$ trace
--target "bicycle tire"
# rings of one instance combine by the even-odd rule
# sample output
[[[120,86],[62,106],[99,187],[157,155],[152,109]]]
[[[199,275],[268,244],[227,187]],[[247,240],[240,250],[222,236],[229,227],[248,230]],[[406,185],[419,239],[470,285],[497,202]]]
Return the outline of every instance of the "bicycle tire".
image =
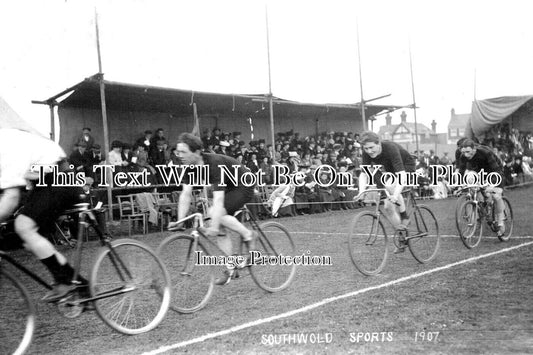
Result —
[[[17,278],[8,271],[1,268],[0,273],[0,310],[0,334],[2,334],[2,340],[0,343],[0,353],[5,354],[12,354],[19,355],[24,354],[31,344],[35,330],[36,316],[35,306],[30,298],[27,290]],[[22,323],[19,317],[24,319],[24,325],[19,329],[16,327]],[[15,334],[20,331],[21,334]]]
[[[281,265],[274,261],[274,265],[262,257],[268,257],[271,261],[270,257],[287,256],[294,257],[296,252],[296,247],[290,234],[284,226],[276,222],[265,222],[259,226],[258,238],[255,242],[255,246],[254,251],[260,253],[261,257],[255,262],[251,257],[250,273],[255,283],[262,289],[270,293],[278,292],[288,287],[291,283],[295,275],[296,269],[296,265],[293,261],[290,265]]]
[[[388,257],[388,237],[382,222],[375,213],[368,211],[358,213],[351,222],[348,238],[349,251],[352,262],[359,272],[367,276],[372,276],[380,273],[386,265]],[[361,233],[363,230],[369,230],[369,232]]]
[[[461,240],[465,247],[469,249],[475,248],[479,243],[481,239],[483,230],[483,224],[480,216],[478,207],[476,203],[472,201],[465,201],[456,211],[456,226]]]
[[[140,334],[154,329],[163,319],[169,307],[171,297],[170,278],[165,266],[156,253],[143,243],[132,239],[119,239],[111,242],[112,249],[105,247],[97,254],[95,262],[92,268],[90,280],[90,289],[92,297],[96,297],[112,290],[122,289],[123,293],[100,299],[94,301],[95,308],[100,318],[110,327],[123,334],[132,335]],[[135,310],[142,312],[141,320],[133,320]],[[139,301],[140,305],[134,305],[133,301]],[[124,310],[126,314],[122,314]]]
[[[215,277],[213,268],[208,265],[197,265],[197,260],[196,251],[201,251],[208,256],[207,250],[199,240],[195,249],[193,250],[194,238],[188,235],[182,234],[174,234],[164,239],[159,246],[157,252],[160,257],[170,271],[171,277],[172,297],[170,308],[175,311],[181,313],[193,313],[205,307],[213,293],[215,282]]]
[[[504,203],[504,219],[505,231],[503,235],[498,235],[498,238],[502,241],[508,241],[510,238],[512,234],[514,224],[513,215],[513,211],[509,200],[506,196],[502,196],[502,199]]]
[[[408,243],[409,249],[414,258],[420,263],[426,263],[432,260],[437,254],[440,243],[440,234],[437,220],[431,210],[426,206],[419,204],[411,217],[408,239]],[[416,226],[416,232],[413,234],[412,228]]]

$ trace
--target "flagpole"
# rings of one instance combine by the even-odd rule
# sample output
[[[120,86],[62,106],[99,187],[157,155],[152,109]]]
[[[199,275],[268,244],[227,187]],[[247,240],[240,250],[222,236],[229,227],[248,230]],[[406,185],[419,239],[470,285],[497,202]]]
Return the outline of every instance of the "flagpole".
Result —
[[[105,89],[104,76],[102,66],[100,43],[99,30],[98,19],[98,15],[96,5],[94,11],[95,21],[96,41],[99,73],[98,71],[98,79],[100,91],[101,106],[102,116],[103,132],[104,136],[104,150],[106,157],[106,163],[110,163],[107,160],[107,155],[109,151],[109,137],[107,115],[106,102]],[[106,189],[107,191],[108,209],[108,218],[111,222],[113,219],[113,212],[112,189],[113,183],[112,178],[109,178],[110,183],[108,185]],[[107,177],[112,177],[111,171]]]
[[[266,26],[267,53],[268,63],[268,73],[269,91],[268,95],[269,101],[269,113],[270,117],[271,135],[271,143],[273,148],[275,149],[275,143],[274,124],[273,101],[272,89],[271,78],[271,65],[270,54],[269,31],[268,8],[268,7],[265,3]]]
[[[366,127],[365,106],[363,91],[362,74],[361,63],[360,48],[359,35],[358,18],[356,21],[357,49],[358,47],[358,60],[360,85],[361,105],[361,114],[363,125],[363,130],[366,131],[367,127]]]
[[[410,62],[411,84],[412,88],[413,106],[414,113],[415,127],[415,137],[417,156],[420,156],[419,146],[418,127],[417,123],[416,106],[415,91],[414,87],[413,70],[412,60],[411,49],[411,42],[409,37],[409,56]]]

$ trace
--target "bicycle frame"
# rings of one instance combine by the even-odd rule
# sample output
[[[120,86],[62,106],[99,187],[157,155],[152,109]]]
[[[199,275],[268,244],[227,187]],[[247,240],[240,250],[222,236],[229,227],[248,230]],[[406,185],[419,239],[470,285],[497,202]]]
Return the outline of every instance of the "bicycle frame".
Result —
[[[377,218],[376,229],[382,215],[388,223],[394,228],[395,227],[387,215],[382,209],[383,202],[390,197],[390,193],[385,189],[368,189],[361,193],[361,196],[368,193],[375,192],[380,193],[380,197],[378,201],[376,198],[376,204],[375,213],[378,219]],[[411,218],[414,214],[414,213],[418,208],[412,189],[407,189],[401,193],[404,197],[404,201],[408,217],[411,222]],[[426,221],[423,220],[419,221],[419,218],[415,215],[414,222],[416,225],[418,231],[427,230]],[[406,237],[406,240],[416,238],[424,237],[426,235],[423,233],[419,233],[414,235],[410,235]],[[385,192],[386,197],[381,197],[381,192]],[[421,227],[421,223],[424,228],[423,230]]]
[[[103,235],[99,228],[92,210],[88,208],[88,203],[83,203],[75,206],[75,208],[64,212],[67,214],[72,214],[77,213],[78,223],[78,232],[73,265],[74,272],[71,283],[75,284],[79,284],[78,278],[81,266],[83,237],[84,228],[92,226],[96,232],[102,245],[108,248],[113,256],[111,259],[122,281],[124,281],[128,278],[132,278],[131,274],[113,248],[110,243]],[[6,252],[0,249],[0,261],[5,260],[28,276],[36,282],[50,291],[54,287],[17,261]],[[128,287],[115,290],[111,290],[94,297],[79,300],[78,303],[85,303],[131,291]],[[126,277],[124,275],[125,271]]]
[[[204,227],[204,222],[210,220],[210,217],[205,218],[201,213],[197,212],[186,217],[174,223],[177,225],[181,225],[185,222],[192,219],[194,224],[194,229],[190,234],[194,239],[194,245],[193,243],[194,250],[196,250],[199,237],[206,241],[220,251],[223,255],[228,256],[218,245],[218,244],[201,232],[199,229]],[[276,251],[272,243],[268,240],[259,226],[258,220],[251,214],[247,206],[246,205],[234,214],[234,217],[244,216],[242,217],[251,223],[252,229],[258,232],[259,236],[257,242],[268,245],[270,249]],[[241,240],[239,250],[239,254],[242,254],[243,241]]]

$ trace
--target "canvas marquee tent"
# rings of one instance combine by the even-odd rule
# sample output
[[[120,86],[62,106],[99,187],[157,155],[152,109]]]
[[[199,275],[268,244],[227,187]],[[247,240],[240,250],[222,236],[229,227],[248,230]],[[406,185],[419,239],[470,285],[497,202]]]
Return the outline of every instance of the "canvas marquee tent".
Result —
[[[525,131],[529,130],[533,131],[533,96],[507,96],[501,97],[474,101],[472,105],[472,114],[470,119],[467,123],[467,136],[474,136],[479,138],[484,136],[486,131],[491,127],[502,122],[510,117],[513,126]]]

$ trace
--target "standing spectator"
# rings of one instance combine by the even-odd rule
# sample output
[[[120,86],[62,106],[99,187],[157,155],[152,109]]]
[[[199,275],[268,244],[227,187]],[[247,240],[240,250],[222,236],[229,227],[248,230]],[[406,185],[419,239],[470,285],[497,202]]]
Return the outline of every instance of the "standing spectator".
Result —
[[[272,184],[273,174],[273,168],[269,158],[265,156],[262,160],[259,166],[260,169],[263,173],[264,178],[264,182],[267,186],[268,185]]]
[[[91,134],[91,128],[87,127],[84,127],[81,134],[75,138],[74,145],[76,147],[79,143],[84,142],[86,145],[86,149],[91,149],[94,144],[94,139]]]
[[[448,165],[452,164],[452,162],[448,155],[448,152],[444,152],[442,157],[440,159],[440,164],[443,165]]]
[[[144,136],[140,138],[136,141],[136,144],[137,146],[142,145],[144,146],[145,150],[147,153],[150,151],[150,147],[152,138],[152,134],[153,134],[151,130],[147,130],[144,132]]]
[[[259,164],[257,159],[257,155],[256,153],[252,153],[250,156],[250,160],[247,162],[246,167],[249,168],[252,173],[255,173],[259,171]]]
[[[165,143],[163,144],[168,144],[167,140],[164,136],[164,131],[162,128],[158,128],[155,133],[154,137],[151,138],[150,143],[150,148],[149,153],[152,152],[153,152],[159,149],[157,145],[159,141],[163,141]]]

